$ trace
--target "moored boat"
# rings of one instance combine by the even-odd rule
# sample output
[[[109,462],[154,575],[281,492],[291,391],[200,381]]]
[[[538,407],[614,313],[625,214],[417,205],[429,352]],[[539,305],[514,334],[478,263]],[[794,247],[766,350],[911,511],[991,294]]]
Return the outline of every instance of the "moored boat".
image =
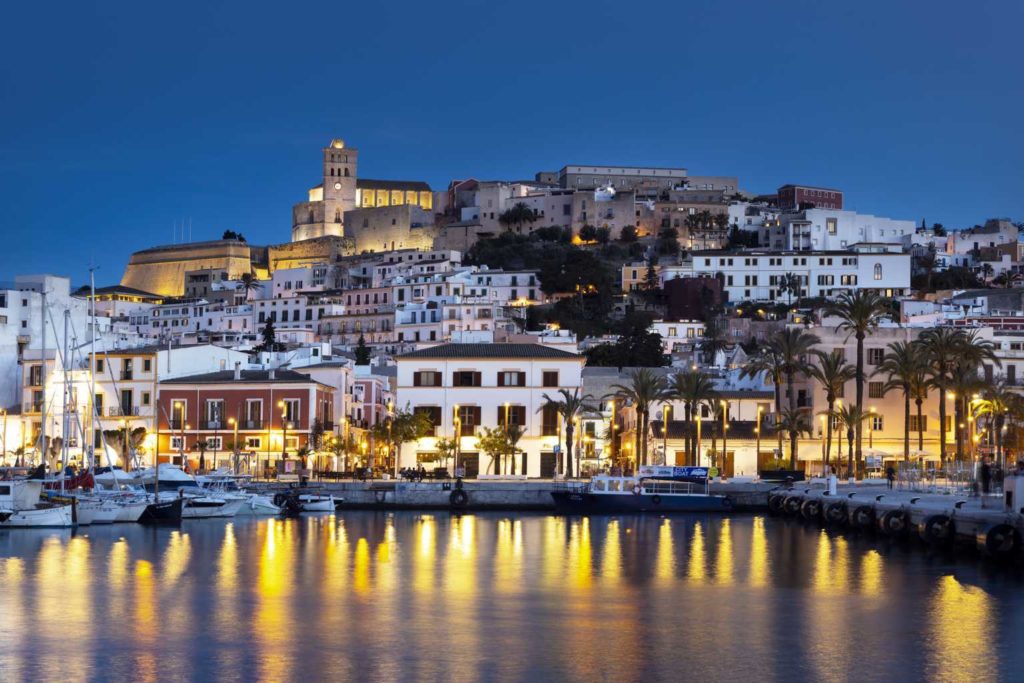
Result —
[[[584,514],[631,513],[724,512],[732,510],[732,500],[727,496],[708,493],[707,484],[694,483],[692,476],[683,481],[642,477],[620,477],[600,475],[593,478],[588,482],[568,485],[564,488],[551,492],[557,512]]]
[[[139,519],[139,523],[150,525],[168,525],[179,524],[183,517],[183,513],[185,498],[180,496],[172,500],[163,500],[151,503],[147,505]]]

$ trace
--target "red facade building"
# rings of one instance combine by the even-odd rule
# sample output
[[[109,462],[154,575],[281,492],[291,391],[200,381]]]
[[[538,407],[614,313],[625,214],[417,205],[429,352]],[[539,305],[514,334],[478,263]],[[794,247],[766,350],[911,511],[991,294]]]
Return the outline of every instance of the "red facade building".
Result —
[[[812,204],[816,208],[839,210],[843,210],[843,192],[835,189],[787,184],[778,189],[777,194],[779,208],[786,210],[798,210]]]
[[[271,462],[282,458],[283,454],[294,459],[299,449],[316,447],[316,438],[321,431],[330,432],[334,426],[332,388],[292,370],[244,370],[237,369],[171,379],[160,382],[158,402],[158,451],[161,461],[181,464],[182,456],[195,468],[202,453],[208,470],[231,457],[235,449],[262,462]],[[202,450],[197,446],[201,442],[207,446]]]

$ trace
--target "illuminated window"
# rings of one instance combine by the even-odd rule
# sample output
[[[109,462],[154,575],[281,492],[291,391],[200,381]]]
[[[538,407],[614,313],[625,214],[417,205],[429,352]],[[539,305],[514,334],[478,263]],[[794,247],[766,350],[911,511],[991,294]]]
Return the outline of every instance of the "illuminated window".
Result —
[[[874,264],[874,280],[882,280],[882,264]]]

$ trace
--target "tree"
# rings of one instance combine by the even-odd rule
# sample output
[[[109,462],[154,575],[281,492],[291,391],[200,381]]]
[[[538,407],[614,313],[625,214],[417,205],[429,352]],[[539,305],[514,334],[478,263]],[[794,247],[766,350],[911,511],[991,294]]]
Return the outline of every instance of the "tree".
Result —
[[[623,227],[619,237],[619,240],[624,243],[632,243],[637,241],[638,237],[636,228],[632,225],[628,225]]]
[[[663,401],[667,394],[667,386],[664,378],[647,368],[640,368],[629,373],[629,384],[615,384],[611,387],[615,392],[616,396],[631,403],[637,415],[637,422],[635,443],[637,460],[638,464],[647,464],[649,420],[650,408],[654,405]]]
[[[914,393],[915,384],[923,369],[918,347],[912,342],[899,341],[889,344],[881,362],[873,374],[885,377],[887,382],[882,386],[885,393],[891,390],[898,389],[904,394],[904,461],[909,460],[910,446],[910,429],[911,403]]]
[[[806,411],[793,408],[789,408],[784,410],[779,421],[778,421],[775,428],[781,432],[787,432],[790,443],[790,459],[789,466],[791,470],[796,469],[797,449],[799,434],[811,434],[811,429]]]
[[[1004,461],[1003,438],[1008,414],[1012,411],[1015,402],[1019,401],[1019,395],[1011,391],[1005,381],[999,381],[983,389],[975,410],[976,417],[987,417],[995,448],[996,461],[1001,467]]]
[[[798,328],[789,327],[783,330],[769,342],[778,352],[778,356],[781,361],[783,375],[786,379],[787,389],[789,400],[789,408],[794,411],[797,407],[796,394],[794,388],[796,375],[807,370],[808,366],[806,359],[820,340],[817,336]]]
[[[782,359],[779,349],[770,343],[761,346],[759,351],[754,355],[749,357],[740,372],[740,378],[765,378],[773,385],[774,393],[775,421],[779,421],[782,411],[782,386],[784,378],[782,366]],[[782,449],[782,432],[777,430],[779,456],[781,457]]]
[[[545,402],[541,409],[545,407],[553,407],[561,417],[565,425],[566,443],[565,458],[559,457],[560,468],[567,477],[573,477],[573,457],[578,458],[578,453],[575,453],[575,443],[573,438],[576,424],[583,414],[595,410],[592,406],[593,397],[589,394],[580,395],[580,391],[578,387],[571,393],[566,389],[560,389],[558,393],[562,398],[551,398],[546,393],[541,396]]]
[[[357,365],[369,365],[371,360],[371,352],[365,341],[364,335],[361,333],[357,341],[357,345],[355,351],[355,361]]]
[[[607,226],[601,226],[596,229],[595,239],[599,244],[603,245],[607,245],[610,241],[611,233],[611,229]]]
[[[854,444],[856,432],[861,431],[863,422],[870,416],[855,405],[849,404],[843,404],[836,412],[836,416],[841,424],[845,426],[848,445],[847,462],[847,478],[851,479],[855,477],[854,462],[855,449]],[[857,464],[859,468],[859,458]]]
[[[789,299],[789,305],[792,306],[794,294],[796,296],[798,306],[802,288],[802,276],[794,273],[786,273],[778,278],[778,286],[780,294],[787,294]]]
[[[580,228],[578,235],[583,242],[595,242],[597,239],[597,229],[594,225],[586,224]]]
[[[118,454],[121,465],[128,471],[136,465],[135,456],[138,450],[142,448],[148,433],[146,427],[137,427],[133,428],[121,427],[114,429],[103,430],[103,435],[106,444],[114,448]]]
[[[373,429],[374,438],[376,443],[382,443],[387,446],[389,454],[394,452],[396,459],[403,444],[417,440],[433,433],[434,427],[427,413],[413,411],[408,408],[396,410],[382,422],[378,422]]]
[[[647,261],[647,265],[643,284],[644,296],[650,304],[657,295],[660,289],[657,270],[657,259],[655,255],[651,254]]]
[[[927,369],[929,387],[935,389],[939,395],[939,411],[940,457],[944,460],[946,456],[946,417],[947,409],[946,402],[952,374],[963,343],[963,333],[953,328],[944,327],[927,330],[921,334],[918,340]]]
[[[448,437],[440,437],[435,441],[435,446],[439,459],[443,461],[446,467],[449,460],[453,459],[457,453],[459,448],[457,439]]]
[[[687,439],[686,446],[688,464],[697,465],[696,456],[697,446],[695,428],[695,419],[701,406],[716,403],[719,399],[719,395],[711,378],[703,372],[689,370],[674,373],[668,378],[667,395],[684,404],[683,420],[684,424],[684,430]]]
[[[596,345],[587,351],[587,365],[597,367],[659,367],[667,364],[661,334],[644,327],[629,330],[620,335],[616,342]]]
[[[828,462],[831,457],[831,453],[836,400],[842,395],[846,383],[855,378],[856,371],[854,367],[846,361],[844,353],[841,349],[835,349],[830,353],[815,351],[817,363],[807,366],[807,374],[819,383],[825,392],[827,406],[826,417],[826,445],[823,460],[823,475],[828,472]]]
[[[241,242],[247,242],[243,234],[239,232],[232,230],[225,230],[222,236],[222,240],[235,240]]]
[[[505,427],[506,439],[508,447],[508,462],[507,469],[509,469],[509,474],[514,474],[515,462],[515,455],[518,450],[518,444],[521,439],[526,433],[526,429],[522,426],[514,424],[507,424]]]
[[[837,317],[842,321],[835,329],[845,331],[856,338],[856,406],[863,415],[863,392],[865,380],[864,363],[864,339],[875,330],[883,318],[887,317],[891,310],[889,301],[871,290],[844,290],[836,300],[827,306],[824,311],[825,315]],[[859,467],[862,455],[863,425],[861,421],[856,424],[856,460]]]
[[[655,248],[658,254],[669,256],[673,256],[679,253],[678,230],[671,227],[665,227],[659,233]]]
[[[239,279],[239,281],[242,285],[243,290],[247,298],[249,293],[259,290],[262,285],[254,273],[251,271],[247,273],[243,273]]]
[[[498,218],[499,223],[507,230],[511,230],[514,225],[516,228],[516,232],[521,232],[522,224],[527,223],[531,224],[537,220],[538,216],[537,212],[530,208],[525,203],[519,202],[512,207],[501,213]]]
[[[476,448],[491,458],[491,462],[488,466],[488,472],[493,466],[494,470],[494,474],[499,474],[501,456],[507,452],[509,448],[507,431],[501,427],[490,428],[488,427],[482,427],[476,441]]]
[[[262,339],[261,344],[257,345],[256,350],[261,351],[271,352],[279,350],[280,346],[276,340],[276,333],[273,315],[267,319],[261,333]]]
[[[710,318],[705,326],[704,334],[700,341],[700,348],[705,364],[713,366],[718,353],[726,351],[731,345],[728,338],[727,331],[727,324],[720,318]]]

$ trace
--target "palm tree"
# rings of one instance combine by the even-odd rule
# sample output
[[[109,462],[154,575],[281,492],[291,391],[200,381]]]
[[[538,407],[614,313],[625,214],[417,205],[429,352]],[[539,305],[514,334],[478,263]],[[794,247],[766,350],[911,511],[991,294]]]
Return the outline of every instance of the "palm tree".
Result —
[[[918,451],[923,452],[924,424],[922,406],[927,399],[929,387],[927,371],[927,364],[920,341],[915,341],[912,345],[914,353],[917,354],[918,363],[914,373],[910,377],[909,389],[916,408],[918,432]]]
[[[799,304],[800,295],[802,288],[802,277],[795,273],[786,273],[779,277],[778,284],[779,292],[788,294],[789,304],[791,307],[793,303],[793,295],[797,295],[797,303]]]
[[[856,337],[856,407],[863,416],[863,393],[865,380],[864,363],[864,340],[890,312],[889,301],[871,290],[847,290],[841,293],[834,302],[824,308],[824,315],[837,317],[842,320],[836,328]],[[856,424],[855,444],[856,448],[855,458],[859,468],[862,457],[863,419]]]
[[[611,386],[617,396],[632,403],[637,415],[637,421],[635,443],[638,464],[647,464],[647,440],[650,408],[666,398],[667,386],[664,378],[648,368],[639,368],[629,374],[629,384],[625,385],[616,384]]]
[[[721,319],[714,318],[710,320],[706,326],[705,332],[700,343],[700,349],[704,357],[704,361],[708,366],[713,366],[718,352],[726,352],[730,344],[726,333],[726,327]]]
[[[782,412],[782,385],[783,381],[782,362],[778,348],[771,344],[763,344],[758,352],[750,357],[741,369],[739,375],[741,379],[761,377],[766,378],[772,383],[774,390],[774,397],[775,419],[777,420]],[[781,456],[782,448],[782,432],[777,430],[778,444],[778,450]]]
[[[808,365],[806,358],[813,350],[814,346],[820,343],[820,338],[813,334],[798,328],[786,328],[770,342],[778,351],[782,367],[782,372],[786,379],[790,410],[795,410],[797,406],[794,384],[796,375],[801,372],[806,372]]]
[[[513,424],[507,424],[505,429],[507,441],[509,449],[508,460],[504,469],[510,469],[509,474],[515,474],[515,455],[518,449],[518,443],[526,432],[525,428],[521,426]]]
[[[855,405],[849,404],[843,404],[836,410],[836,416],[841,425],[845,425],[848,445],[847,460],[847,477],[851,479],[855,477],[854,462],[854,455],[855,449],[854,445],[855,437],[855,433],[860,430],[864,421],[868,419],[869,414],[863,411]]]
[[[855,368],[846,361],[843,351],[839,349],[835,349],[830,353],[815,351],[818,363],[807,366],[807,374],[820,384],[825,392],[827,406],[826,419],[826,446],[823,458],[823,476],[828,470],[828,461],[831,455],[833,428],[833,421],[836,400],[844,393],[845,384],[855,378]]]
[[[784,410],[775,428],[781,432],[785,431],[788,435],[790,443],[790,469],[795,471],[796,467],[797,446],[799,435],[802,433],[810,434],[811,430],[806,411],[792,408]]]
[[[578,387],[572,392],[565,389],[559,389],[560,399],[549,397],[546,393],[541,396],[545,402],[541,410],[549,406],[553,406],[565,423],[566,444],[565,457],[560,457],[559,469],[568,477],[573,477],[573,468],[572,464],[574,441],[575,423],[582,414],[593,410],[590,403],[594,399],[589,393],[581,396]]]
[[[980,392],[986,385],[979,373],[981,368],[971,357],[961,356],[961,360],[955,365],[950,377],[949,387],[954,399],[954,428],[956,455],[958,461],[964,460],[964,437],[966,433],[967,419],[971,397],[977,398]]]
[[[1003,431],[1005,427],[1008,414],[1018,395],[1010,391],[1005,381],[1000,380],[984,389],[975,408],[976,417],[987,416],[995,448],[996,462],[1002,465],[1003,457]]]
[[[910,431],[911,401],[914,395],[915,382],[922,374],[922,364],[918,347],[912,342],[899,341],[889,344],[881,362],[873,374],[886,377],[886,382],[882,389],[886,393],[891,390],[898,389],[902,391],[904,398],[904,461],[909,460],[910,446]]]
[[[261,285],[254,272],[250,271],[251,272],[243,273],[239,279],[247,299],[249,293],[260,289]]]
[[[701,371],[679,371],[669,377],[667,391],[668,395],[684,404],[684,427],[687,438],[687,463],[696,464],[696,436],[693,429],[695,423],[694,418],[702,404],[718,402],[718,394],[710,377]]]

